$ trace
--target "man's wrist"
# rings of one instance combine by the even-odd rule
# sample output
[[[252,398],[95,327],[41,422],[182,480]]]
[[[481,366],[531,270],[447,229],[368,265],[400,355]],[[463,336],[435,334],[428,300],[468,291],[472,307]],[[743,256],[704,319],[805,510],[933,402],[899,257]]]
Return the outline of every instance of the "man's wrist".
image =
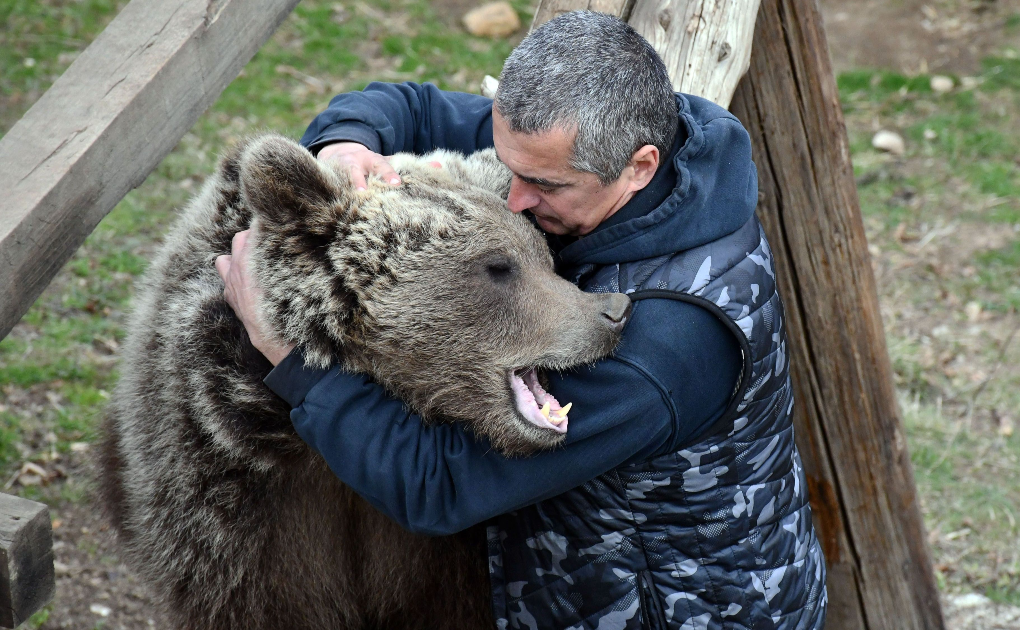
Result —
[[[318,149],[316,153],[317,158],[324,161],[330,158],[354,151],[372,151],[365,145],[356,141],[346,140],[333,142],[327,144]]]
[[[282,345],[270,344],[272,345],[259,345],[255,344],[256,348],[267,358],[274,367],[287,357],[296,346],[292,344]]]
[[[307,142],[307,147],[312,154],[316,156],[324,148],[330,145],[345,142],[353,142],[361,144],[373,152],[381,153],[381,143],[378,133],[366,125],[358,123],[345,123],[331,126],[321,132],[312,140]]]
[[[300,406],[308,392],[327,375],[328,369],[311,368],[306,365],[301,348],[294,348],[286,358],[276,365],[273,369],[264,379],[265,384],[277,395],[282,398],[293,408]]]

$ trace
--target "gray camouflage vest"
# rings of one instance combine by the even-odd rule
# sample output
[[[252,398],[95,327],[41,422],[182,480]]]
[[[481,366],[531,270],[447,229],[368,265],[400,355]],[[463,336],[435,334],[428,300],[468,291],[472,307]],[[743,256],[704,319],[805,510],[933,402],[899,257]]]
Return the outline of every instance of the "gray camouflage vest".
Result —
[[[677,254],[640,262],[584,269],[575,279],[585,291],[629,293],[633,298],[668,297],[684,300],[712,311],[737,335],[744,357],[744,372],[727,412],[698,442],[674,453],[616,469],[559,496],[497,518],[488,529],[490,570],[495,618],[499,628],[697,629],[712,628],[821,628],[827,606],[824,559],[812,526],[804,474],[793,436],[791,390],[782,304],[776,289],[771,252],[756,216],[740,229],[716,241]]]

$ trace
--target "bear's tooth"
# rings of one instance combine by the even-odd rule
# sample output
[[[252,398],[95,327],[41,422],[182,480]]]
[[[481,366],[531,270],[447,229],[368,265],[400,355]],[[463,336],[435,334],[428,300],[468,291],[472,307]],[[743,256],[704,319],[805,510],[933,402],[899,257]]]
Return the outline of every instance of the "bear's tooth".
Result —
[[[554,413],[561,418],[565,417],[570,410],[572,406],[572,401]]]
[[[542,406],[541,411],[542,415],[548,420],[550,417],[551,402],[546,401],[544,405]]]

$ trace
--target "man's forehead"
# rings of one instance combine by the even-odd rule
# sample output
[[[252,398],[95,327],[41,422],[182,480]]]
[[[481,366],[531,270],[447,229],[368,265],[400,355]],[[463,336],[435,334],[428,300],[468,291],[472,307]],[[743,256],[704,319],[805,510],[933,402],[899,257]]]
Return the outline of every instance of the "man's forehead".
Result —
[[[514,174],[522,181],[526,183],[551,188],[559,188],[573,185],[573,182],[558,180],[553,180],[543,177],[521,174],[516,171],[500,157],[497,149],[496,154],[498,159],[509,167]]]
[[[549,187],[561,187],[576,184],[578,171],[570,165],[573,149],[574,132],[558,128],[542,132],[531,133],[511,132],[499,116],[498,111],[493,110],[493,133],[495,150],[498,158],[505,164],[524,182]]]

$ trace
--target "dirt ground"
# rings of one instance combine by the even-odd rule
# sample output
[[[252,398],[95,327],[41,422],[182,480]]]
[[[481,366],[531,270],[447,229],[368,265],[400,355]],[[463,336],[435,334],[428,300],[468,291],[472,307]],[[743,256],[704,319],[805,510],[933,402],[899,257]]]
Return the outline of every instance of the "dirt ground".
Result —
[[[820,0],[836,72],[859,67],[887,68],[909,73],[944,71],[964,75],[979,71],[981,59],[1012,37],[1005,26],[1007,17],[1020,13],[1020,0]],[[54,459],[48,469],[58,469],[63,478],[40,490],[58,506],[52,509],[57,593],[52,605],[33,620],[31,626],[53,629],[156,629],[165,626],[151,596],[133,573],[120,562],[114,535],[88,500],[61,499],[65,494],[89,494],[88,476],[89,447],[84,443],[63,460]],[[964,594],[945,599],[945,608],[950,628],[1020,628],[1020,608],[996,604],[978,594]],[[476,4],[475,0],[438,0],[434,6],[441,8],[450,24],[456,23],[463,12]],[[45,397],[25,401],[46,403]],[[879,265],[879,281],[884,277]]]
[[[863,67],[895,70],[907,74],[943,72],[966,75],[978,72],[982,59],[995,52],[1005,42],[1018,39],[1017,33],[1008,28],[1008,17],[1020,13],[1020,0],[820,0],[831,54],[836,72]]]

